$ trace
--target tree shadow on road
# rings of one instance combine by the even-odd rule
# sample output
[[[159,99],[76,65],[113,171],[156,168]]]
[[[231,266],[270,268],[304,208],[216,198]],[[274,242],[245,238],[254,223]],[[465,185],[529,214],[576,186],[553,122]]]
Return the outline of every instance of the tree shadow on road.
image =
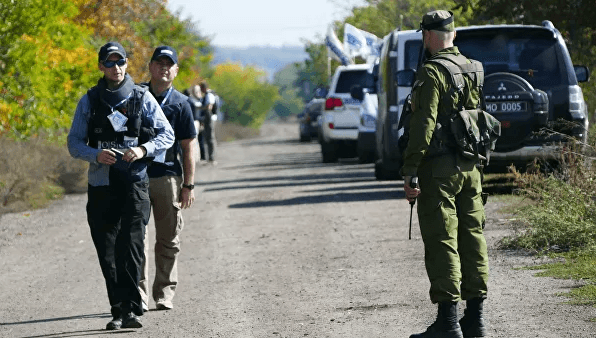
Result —
[[[71,337],[94,336],[109,334],[118,334],[136,332],[133,330],[120,330],[116,331],[98,330],[79,330],[75,331],[44,334],[38,335],[24,336],[21,338],[46,338]],[[32,320],[17,322],[4,322],[0,323],[0,326],[25,325],[30,324],[37,324],[58,321],[78,320],[85,319],[112,318],[111,314],[107,313],[100,313],[96,314],[92,314],[72,316],[41,319]]]
[[[243,141],[241,146],[251,146],[272,145],[294,145],[301,146],[304,144],[299,141],[299,139],[274,139],[270,140],[265,139],[265,140]]]
[[[349,170],[358,168],[365,166],[372,170],[372,165],[368,164],[359,164],[358,159],[352,158],[341,159],[337,162],[333,163],[323,163],[320,152],[313,152],[311,153],[290,153],[274,154],[273,159],[266,162],[262,162],[222,167],[223,170],[242,170],[250,172],[252,171],[275,170],[281,170],[324,167],[343,167]]]
[[[96,337],[102,335],[111,335],[120,334],[135,333],[135,330],[77,330],[79,331],[63,332],[52,334],[48,334],[29,336],[24,336],[20,338],[52,338],[75,337],[94,336]]]
[[[374,201],[396,199],[404,199],[406,194],[402,191],[396,191],[379,191],[371,192],[349,193],[341,193],[322,195],[306,196],[280,200],[258,201],[242,203],[232,204],[227,207],[231,208],[249,208],[266,207],[287,206],[309,204],[332,203],[357,202]]]
[[[332,183],[338,181],[351,182],[347,180],[354,180],[358,179],[368,181],[374,181],[374,172],[347,172],[345,173],[332,173],[314,174],[292,175],[284,175],[261,177],[242,178],[240,179],[226,180],[199,182],[198,185],[205,186],[217,185],[229,183],[241,183],[277,181],[286,181],[303,182],[304,185],[313,185],[312,181],[325,180]],[[234,188],[254,188],[258,188],[258,186],[237,186]],[[209,188],[204,191],[212,191],[219,189],[217,188]],[[226,189],[221,188],[218,190],[226,190]]]

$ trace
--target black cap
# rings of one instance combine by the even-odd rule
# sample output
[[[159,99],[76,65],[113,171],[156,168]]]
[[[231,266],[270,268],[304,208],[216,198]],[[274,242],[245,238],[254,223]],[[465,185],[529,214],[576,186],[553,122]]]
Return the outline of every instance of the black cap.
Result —
[[[119,54],[122,58],[126,58],[126,52],[122,45],[120,43],[116,42],[109,42],[107,43],[101,47],[98,56],[99,62],[103,62],[107,60],[110,55],[115,54]]]
[[[174,64],[178,64],[178,61],[177,54],[175,49],[169,46],[160,46],[155,49],[155,50],[151,59],[151,61],[157,60],[160,57],[164,56],[170,58],[173,62]]]
[[[416,31],[425,30],[432,30],[450,32],[455,30],[454,19],[453,13],[451,11],[439,10],[429,12],[424,15],[420,24],[420,28]]]

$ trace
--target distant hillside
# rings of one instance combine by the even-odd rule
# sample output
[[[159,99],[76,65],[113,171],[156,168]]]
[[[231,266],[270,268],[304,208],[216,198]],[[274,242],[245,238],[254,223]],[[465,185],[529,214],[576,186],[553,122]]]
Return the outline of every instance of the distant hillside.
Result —
[[[308,54],[304,51],[304,47],[300,46],[286,46],[282,47],[260,46],[253,46],[245,48],[235,47],[223,47],[215,46],[214,58],[212,64],[218,64],[228,62],[232,62],[239,63],[245,66],[250,65],[263,70],[267,73],[269,81],[272,81],[274,74],[289,64],[296,62],[301,62],[307,58]]]

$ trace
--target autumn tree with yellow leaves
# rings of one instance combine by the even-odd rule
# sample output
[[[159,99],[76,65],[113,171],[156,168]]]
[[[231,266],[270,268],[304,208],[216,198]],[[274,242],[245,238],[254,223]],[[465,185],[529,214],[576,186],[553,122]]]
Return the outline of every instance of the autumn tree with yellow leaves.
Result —
[[[251,68],[233,67],[223,73],[225,79],[217,79],[222,73],[209,65],[213,50],[207,38],[201,36],[194,24],[188,19],[182,20],[179,13],[172,13],[167,10],[167,0],[141,0],[137,1],[119,0],[0,0],[0,18],[4,24],[0,28],[0,136],[10,136],[17,139],[27,139],[42,132],[46,139],[63,142],[69,127],[78,101],[88,89],[96,84],[101,75],[98,69],[97,50],[108,41],[118,41],[126,48],[129,60],[127,71],[137,83],[149,80],[148,65],[154,49],[161,45],[168,45],[177,49],[179,61],[179,72],[174,84],[181,91],[206,78],[218,92],[223,102],[229,102],[228,120],[256,127],[260,126],[267,112],[273,104],[278,93],[261,80],[262,74]]]

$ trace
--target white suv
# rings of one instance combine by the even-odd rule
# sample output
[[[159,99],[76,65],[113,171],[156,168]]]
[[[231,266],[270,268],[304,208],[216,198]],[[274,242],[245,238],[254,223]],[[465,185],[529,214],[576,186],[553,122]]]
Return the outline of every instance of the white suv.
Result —
[[[351,93],[352,86],[359,85],[365,88],[374,87],[374,80],[373,76],[369,71],[370,65],[365,64],[357,65],[339,66],[336,70],[331,82],[328,94],[326,98],[325,109],[319,119],[319,141],[321,145],[322,158],[324,163],[334,162],[341,157],[355,157],[357,153],[358,130],[360,123],[360,107],[361,101],[352,98]]]

